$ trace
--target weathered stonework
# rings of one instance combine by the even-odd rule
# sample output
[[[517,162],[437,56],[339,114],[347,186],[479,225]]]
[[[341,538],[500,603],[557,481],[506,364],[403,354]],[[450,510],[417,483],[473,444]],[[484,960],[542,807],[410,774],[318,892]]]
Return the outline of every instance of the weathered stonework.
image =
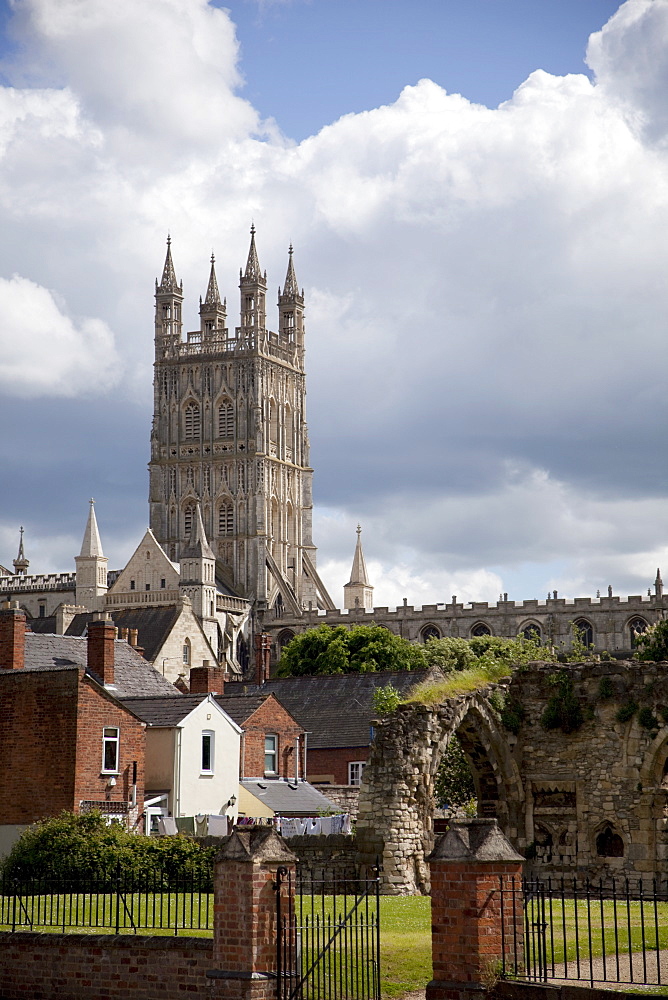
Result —
[[[477,788],[480,816],[496,816],[502,829],[517,851],[528,856],[532,873],[571,876],[578,874],[607,878],[615,875],[664,876],[668,873],[668,731],[662,710],[668,715],[668,663],[613,662],[597,664],[533,664],[507,682],[433,706],[403,705],[377,728],[375,743],[361,785],[357,831],[358,843],[363,860],[381,854],[387,891],[400,893],[425,892],[430,884],[425,858],[433,847],[433,784],[443,751],[456,731],[472,767]],[[549,699],[563,691],[555,682],[558,671],[568,682],[582,715],[582,724],[571,732],[545,728],[541,720]],[[516,735],[504,728],[498,710],[500,694],[520,706],[524,716]]]

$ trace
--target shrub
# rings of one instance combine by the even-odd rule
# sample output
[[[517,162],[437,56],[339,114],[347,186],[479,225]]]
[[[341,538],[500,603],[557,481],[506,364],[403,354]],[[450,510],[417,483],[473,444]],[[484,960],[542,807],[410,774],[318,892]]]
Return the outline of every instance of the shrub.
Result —
[[[583,724],[584,718],[581,705],[574,691],[571,677],[567,671],[563,670],[549,676],[548,681],[556,690],[549,699],[541,717],[541,724],[548,730],[559,728],[567,734],[577,730]]]
[[[648,730],[659,729],[659,724],[658,720],[654,715],[650,707],[643,707],[638,714],[638,721],[641,727]]]
[[[400,703],[400,692],[390,683],[382,687],[376,688],[373,693],[373,709],[381,717],[392,714]]]
[[[633,718],[638,708],[637,703],[631,699],[623,703],[618,710],[616,714],[616,720],[621,723],[624,723]]]
[[[519,733],[522,724],[526,717],[526,711],[523,705],[516,699],[508,699],[500,714],[502,724],[507,730],[515,735]]]
[[[108,824],[99,811],[78,815],[64,811],[59,816],[34,824],[23,833],[1,865],[0,872],[3,876],[16,879],[35,878],[60,884],[71,882],[94,882],[100,885],[113,883],[120,871],[124,880],[130,881],[135,877],[149,880],[155,888],[168,888],[180,881],[207,882],[211,879],[214,848],[204,849],[185,837],[154,838],[129,833],[118,823]]]
[[[637,656],[641,660],[658,662],[668,660],[668,619],[664,619],[647,628],[644,632],[637,634],[635,641],[637,649]]]
[[[614,690],[612,682],[609,677],[602,677],[599,683],[599,690],[598,692],[600,700],[608,700],[613,696]]]
[[[405,670],[418,669],[426,665],[421,646],[414,645],[380,625],[357,625],[352,628],[341,626],[332,627],[324,624],[299,634],[286,645],[282,653],[278,672],[280,676],[295,676],[371,672],[390,670]]]

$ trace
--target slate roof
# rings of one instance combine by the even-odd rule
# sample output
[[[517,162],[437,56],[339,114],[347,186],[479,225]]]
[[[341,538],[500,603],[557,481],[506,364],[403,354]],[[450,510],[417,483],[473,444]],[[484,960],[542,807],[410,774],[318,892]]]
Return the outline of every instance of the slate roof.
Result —
[[[180,693],[149,663],[125,641],[117,640],[115,644],[115,661],[113,694],[119,699],[127,697],[143,695],[158,695],[180,698]],[[87,639],[76,637],[48,634],[44,635],[27,631],[25,639],[25,670],[49,670],[55,667],[76,665],[87,666]]]
[[[242,726],[265,702],[272,692],[264,692],[259,694],[245,694],[228,696],[226,695],[218,696],[214,699],[220,706],[238,725]],[[300,725],[297,721],[279,700],[281,706],[297,725]]]
[[[124,704],[137,716],[153,727],[171,728],[176,726],[195,708],[203,701],[207,699],[207,694],[196,694],[194,695],[181,695],[176,700],[172,697],[127,697],[122,699]]]
[[[407,671],[276,678],[268,680],[261,687],[246,685],[247,694],[273,693],[295,719],[308,733],[308,747],[318,749],[368,746],[371,740],[371,723],[377,714],[373,708],[373,691],[390,683],[403,695],[416,685],[430,678],[443,679],[439,670]]]
[[[180,612],[179,608],[173,604],[139,608],[128,608],[109,612],[116,627],[138,629],[138,644],[143,650],[147,660],[154,661],[163,643],[175,624]],[[88,624],[93,618],[93,613],[81,613],[74,616],[66,632],[67,636],[81,636],[85,634]],[[41,621],[38,617],[30,622],[31,629]]]
[[[313,786],[303,780],[296,783],[281,779],[273,780],[245,780],[241,782],[242,786],[276,813],[283,816],[301,815],[306,816],[313,816],[326,811],[339,811],[337,806]]]

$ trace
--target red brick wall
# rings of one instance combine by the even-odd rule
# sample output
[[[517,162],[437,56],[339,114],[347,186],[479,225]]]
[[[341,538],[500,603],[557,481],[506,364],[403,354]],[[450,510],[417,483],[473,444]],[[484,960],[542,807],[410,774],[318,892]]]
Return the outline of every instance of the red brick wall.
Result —
[[[102,763],[102,731],[104,726],[120,726],[120,773],[115,788],[109,790],[109,798],[114,801],[128,801],[133,759],[138,761],[138,803],[141,811],[143,800],[144,730],[138,720],[93,685],[81,668],[74,667],[60,670],[0,672],[0,718],[2,722],[2,737],[0,741],[0,798],[3,824],[21,824],[57,814],[64,809],[77,810],[80,799],[105,800],[107,777],[100,777]]]
[[[0,743],[0,798],[3,824],[23,824],[73,808],[76,743],[76,697],[80,671],[75,667],[67,670],[36,672],[14,671],[0,674],[0,717],[2,724]]]
[[[176,1000],[186,995],[222,997],[222,991],[208,989],[206,972],[212,968],[213,940],[181,937],[152,937],[34,933],[0,933],[0,996],[5,1000],[45,1000],[55,996],[75,1000],[152,1000]]]
[[[262,778],[265,773],[265,735],[271,734],[277,735],[277,772],[281,777],[290,778],[295,777],[295,740],[305,732],[295,721],[274,696],[270,696],[264,702],[243,724],[244,736],[244,745],[241,757],[241,778]],[[304,776],[303,765],[303,739],[299,749],[300,756],[299,771],[300,778]]]
[[[145,746],[145,728],[131,713],[102,691],[88,678],[84,677],[80,683],[77,719],[77,745],[76,774],[74,794],[75,810],[81,800],[129,801],[133,772],[133,762],[137,761],[137,803],[139,814],[143,811]],[[120,731],[119,754],[119,773],[116,777],[116,785],[112,789],[107,789],[108,775],[102,775],[102,749],[103,731],[104,727],[118,727]]]
[[[364,747],[322,749],[309,747],[307,753],[307,776],[310,781],[312,776],[333,775],[333,784],[348,784],[348,763],[354,761],[367,761],[369,754],[369,746]]]

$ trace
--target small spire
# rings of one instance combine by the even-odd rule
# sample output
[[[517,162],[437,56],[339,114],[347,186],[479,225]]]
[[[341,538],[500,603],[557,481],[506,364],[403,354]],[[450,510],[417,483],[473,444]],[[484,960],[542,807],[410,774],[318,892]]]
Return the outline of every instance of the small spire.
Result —
[[[20,528],[20,540],[17,558],[13,560],[14,569],[17,575],[25,575],[29,566],[29,560],[25,557],[23,537],[24,535],[24,529],[22,525]]]
[[[177,280],[173,263],[171,252],[171,237],[168,233],[167,242],[167,252],[161,282],[157,289],[162,292],[178,292],[182,289]]]
[[[658,598],[663,596],[663,584],[661,576],[660,570],[658,567],[655,582],[655,594]]]
[[[91,498],[89,502],[90,505],[88,518],[81,549],[80,553],[80,557],[102,557],[104,556],[94,508],[95,500]]]
[[[204,305],[210,307],[221,306],[221,300],[215,270],[215,257],[212,251],[211,258],[211,267],[208,285],[206,295],[204,301]]]
[[[253,223],[250,230],[251,240],[244,278],[255,280],[260,280],[262,275],[255,243],[255,227]]]
[[[192,521],[191,531],[187,549],[181,553],[181,558],[188,557],[201,557],[215,560],[215,556],[209,545],[204,528],[201,510],[201,504],[199,500],[196,503],[194,514]]]
[[[296,277],[293,260],[293,247],[290,243],[289,250],[289,259],[286,277],[283,289],[282,296],[300,296],[299,286]]]
[[[357,540],[349,584],[361,584],[369,587],[369,583],[361,541],[361,525],[357,525]]]

